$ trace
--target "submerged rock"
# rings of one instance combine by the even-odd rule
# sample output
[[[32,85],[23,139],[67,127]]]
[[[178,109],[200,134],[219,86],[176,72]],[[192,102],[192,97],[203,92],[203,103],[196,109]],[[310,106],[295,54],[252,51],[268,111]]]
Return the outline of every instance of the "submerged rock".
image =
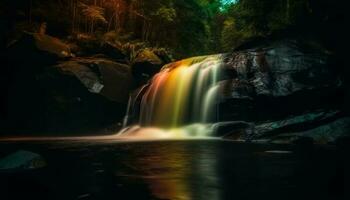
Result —
[[[47,164],[43,157],[41,155],[28,151],[20,150],[16,152],[5,157],[1,159],[0,160],[0,171],[17,170],[28,170],[41,168],[46,166]]]

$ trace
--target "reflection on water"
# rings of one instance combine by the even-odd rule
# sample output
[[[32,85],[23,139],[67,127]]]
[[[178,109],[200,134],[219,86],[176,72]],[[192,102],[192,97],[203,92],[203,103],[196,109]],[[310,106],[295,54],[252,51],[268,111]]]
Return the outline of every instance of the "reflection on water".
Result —
[[[217,174],[216,157],[216,153],[211,146],[211,148],[201,148],[185,145],[176,145],[162,144],[158,143],[157,148],[141,148],[135,151],[134,150],[133,158],[123,163],[130,168],[126,171],[117,170],[115,175],[122,177],[127,181],[131,179],[136,182],[143,181],[147,184],[150,191],[156,198],[163,199],[188,200],[195,199],[209,199],[213,200],[220,199],[219,186],[219,178]],[[188,153],[192,151],[192,155]]]
[[[237,143],[220,140],[191,140],[139,142],[111,142],[110,140],[100,141],[85,140],[78,142],[67,140],[51,143],[47,142],[0,143],[0,154],[5,155],[20,149],[24,149],[35,152],[43,156],[48,164],[46,168],[37,171],[33,174],[13,173],[8,176],[0,173],[0,194],[3,195],[2,188],[9,188],[5,191],[17,191],[9,194],[26,194],[23,198],[18,199],[89,200],[162,200],[166,199],[175,200],[202,200],[263,199],[275,200],[327,199],[334,200],[341,196],[342,181],[338,181],[343,175],[338,169],[337,157],[333,149],[320,147],[302,151],[294,146],[284,145]],[[30,194],[22,191],[30,191]]]
[[[174,128],[168,129],[153,127],[146,127],[134,126],[128,127],[122,130],[116,135],[115,139],[138,140],[151,140],[168,139],[172,140],[177,139],[200,139],[207,138],[216,139],[211,136],[215,132],[217,128],[217,124],[206,124],[196,123],[198,124],[193,124],[185,126]]]

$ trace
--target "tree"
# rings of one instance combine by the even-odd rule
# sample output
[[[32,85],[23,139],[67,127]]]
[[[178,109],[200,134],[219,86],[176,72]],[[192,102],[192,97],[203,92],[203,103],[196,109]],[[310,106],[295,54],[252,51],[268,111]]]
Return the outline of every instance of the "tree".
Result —
[[[104,8],[97,6],[98,5],[88,5],[80,2],[79,6],[81,7],[83,15],[86,17],[86,21],[87,23],[90,22],[90,33],[92,34],[94,31],[94,26],[95,22],[98,22],[107,23],[107,21],[104,16]],[[95,3],[96,4],[96,0]]]
[[[221,39],[221,44],[222,50],[226,52],[232,50],[232,48],[239,46],[244,39],[244,37],[243,33],[236,28],[236,23],[234,19],[233,18],[229,18],[225,20],[222,32]]]

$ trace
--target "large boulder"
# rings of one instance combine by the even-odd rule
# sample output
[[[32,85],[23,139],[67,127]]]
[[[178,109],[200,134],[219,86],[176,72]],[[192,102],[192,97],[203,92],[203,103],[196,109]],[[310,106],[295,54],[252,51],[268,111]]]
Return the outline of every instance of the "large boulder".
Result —
[[[60,39],[44,34],[35,33],[34,35],[33,33],[33,37],[35,40],[35,44],[38,49],[42,51],[48,52],[48,53],[56,55],[57,57],[64,58],[71,57],[72,55],[69,46],[60,40]]]
[[[101,55],[101,57],[105,57],[116,61],[122,63],[128,63],[128,52],[125,51],[124,46],[120,43],[115,41],[111,41],[92,36],[84,34],[77,34],[77,35],[69,37],[69,45],[70,45],[73,52],[75,54],[79,57],[88,57],[97,55]]]
[[[44,104],[43,113],[46,117],[43,124],[45,124],[44,131],[61,132],[74,131],[76,134],[80,132],[85,133],[104,130],[107,127],[111,127],[118,128],[125,114],[130,90],[133,88],[133,79],[130,67],[105,58],[91,58],[75,58],[61,63],[53,67],[49,68],[42,74],[38,80],[42,86],[42,90],[45,91]]]
[[[290,143],[295,142],[302,138],[306,137],[311,139],[316,143],[334,143],[337,138],[349,136],[350,126],[350,118],[345,116],[338,111],[329,111],[322,110],[311,112],[296,116],[291,116],[287,118],[275,121],[270,121],[259,123],[249,123],[249,126],[237,126],[237,122],[227,122],[223,125],[219,124],[219,130],[225,128],[226,128],[225,132],[216,132],[220,135],[227,139],[246,140],[250,141],[254,140],[283,143]]]
[[[336,71],[332,68],[330,56],[321,50],[312,48],[299,41],[293,40],[283,40],[281,41],[273,42],[266,46],[262,46],[251,49],[235,52],[228,54],[225,62],[226,70],[230,72],[231,78],[222,82],[223,100],[220,105],[220,121],[234,120],[257,121],[263,121],[283,118],[292,115],[300,114],[308,110],[312,110],[324,108],[334,108],[341,104],[341,98],[333,98],[336,96],[343,96],[342,83]]]
[[[107,56],[112,59],[116,60],[119,62],[121,62],[126,63],[128,58],[125,51],[124,52],[123,47],[120,43],[104,42],[101,46],[101,48],[100,53],[101,53]]]
[[[118,128],[126,111],[129,92],[134,85],[131,67],[117,61],[118,57],[111,58],[107,56],[117,56],[116,52],[109,55],[100,54],[96,56],[82,58],[73,56],[68,45],[56,38],[43,34],[24,33],[22,38],[9,46],[6,50],[4,72],[7,78],[3,87],[7,89],[5,93],[5,103],[0,107],[5,109],[0,122],[1,131],[5,134],[10,132],[14,134],[53,134],[76,133],[92,133],[108,127]],[[106,47],[104,51],[109,51],[115,47]],[[103,53],[99,45],[98,52]]]
[[[10,77],[7,96],[6,113],[3,128],[4,133],[11,131],[11,133],[24,134],[32,133],[39,134],[92,133],[121,122],[126,111],[128,95],[133,83],[130,67],[105,58],[76,58],[66,61],[61,61],[58,65],[54,63],[38,63],[33,66],[27,63],[32,63],[30,58],[26,62],[21,60],[17,61],[13,60],[9,61],[9,65],[13,67]],[[47,59],[43,55],[41,59]]]
[[[131,68],[127,65],[118,63],[114,61],[108,59],[102,58],[77,58],[69,61],[64,62],[58,65],[58,69],[65,73],[73,74],[76,78],[80,80],[83,85],[92,93],[100,94],[113,101],[122,103],[126,103],[129,97],[129,93],[133,86],[133,77],[131,72]]]
[[[15,56],[20,56],[26,58],[30,58],[40,60],[48,59],[49,58],[54,61],[67,58],[72,57],[72,54],[69,45],[65,43],[59,39],[55,37],[44,34],[36,33],[23,32],[22,36],[19,40],[12,42],[7,50],[9,56],[13,56],[10,58],[15,58]]]
[[[334,142],[336,138],[348,135],[350,131],[349,123],[349,119],[344,113],[342,105],[345,93],[341,76],[333,64],[331,55],[317,44],[317,48],[305,41],[286,39],[267,43],[253,48],[238,51],[228,54],[225,63],[225,67],[231,77],[221,82],[222,100],[219,105],[219,121],[233,121],[241,120],[251,123],[250,127],[233,127],[223,136],[227,138],[247,140],[260,140],[280,142],[292,142],[302,137],[312,138],[315,142],[320,143]]]

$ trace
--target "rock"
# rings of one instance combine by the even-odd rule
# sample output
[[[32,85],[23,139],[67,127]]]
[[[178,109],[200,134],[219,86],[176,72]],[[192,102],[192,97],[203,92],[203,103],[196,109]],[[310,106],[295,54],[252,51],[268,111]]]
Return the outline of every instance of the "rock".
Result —
[[[315,128],[308,130],[287,134],[289,136],[303,136],[312,138],[315,142],[316,143],[320,143],[325,144],[330,143],[334,143],[336,142],[338,138],[347,137],[350,135],[350,119],[349,117],[345,117],[336,120],[332,122],[323,124]]]
[[[165,64],[169,63],[174,61],[173,57],[171,55],[167,50],[163,48],[158,48],[160,49],[153,49],[153,53],[157,55],[163,62]]]
[[[126,56],[121,45],[115,44],[110,42],[106,42],[102,44],[101,49],[101,53],[107,56],[112,59],[117,60],[119,62],[127,63],[126,62],[127,54]]]
[[[46,162],[42,156],[38,154],[28,151],[20,150],[10,155],[9,155],[4,158],[0,159],[0,171],[9,170],[26,170],[37,169],[47,166]]]
[[[232,122],[220,122],[215,124],[215,134],[226,139],[241,140],[243,135],[244,136],[247,137],[253,133],[254,133],[254,124],[245,122],[243,121],[236,121]]]
[[[159,72],[164,63],[163,62],[158,56],[149,49],[144,49],[137,53],[137,54],[132,62],[133,73],[136,75],[139,75],[146,74],[150,76],[152,76],[158,72]]]
[[[74,43],[78,48],[75,49],[76,51],[77,56],[81,56],[80,57],[84,56],[88,56],[95,55],[101,53],[101,41],[94,37],[89,35],[80,33],[71,39],[72,47]]]
[[[124,50],[124,46],[120,43],[115,41],[106,40],[83,34],[79,34],[75,36],[77,37],[71,37],[70,41],[70,45],[74,51],[75,54],[80,57],[91,57],[97,55],[103,55],[103,57],[117,61],[117,62],[125,64],[128,63],[129,56],[127,54],[129,53]]]
[[[306,137],[317,143],[326,143],[331,142],[349,132],[346,117],[342,107],[345,93],[342,78],[333,65],[332,56],[320,45],[315,46],[304,40],[283,39],[261,44],[251,48],[220,55],[220,66],[224,74],[219,78],[216,119],[216,135],[230,139],[252,141],[265,141],[285,143],[292,143]],[[124,124],[132,124],[137,122],[144,93],[154,82],[150,81],[133,94],[130,103],[129,113]],[[175,63],[166,66],[178,67]],[[188,59],[195,63],[196,58]],[[194,123],[190,120],[184,123]],[[337,129],[332,133],[331,128]],[[164,66],[163,70],[168,69]],[[143,58],[148,56],[140,56]]]
[[[72,61],[68,61],[58,65],[59,69],[60,69],[65,72],[70,72],[76,76],[84,85],[90,92],[95,93],[100,93],[104,86],[101,79],[101,74],[97,66],[93,63],[89,63],[85,65],[80,63],[73,60]]]
[[[331,143],[335,143],[338,138],[346,137],[350,135],[350,117],[342,117],[339,113],[333,112],[320,112],[318,113],[309,113],[304,115],[298,116],[283,120],[279,121],[259,124],[254,126],[253,134],[248,135],[241,135],[240,139],[261,140],[267,140],[271,142],[278,143],[293,143],[297,144],[301,142],[311,140],[316,143],[320,143],[324,144]]]
[[[110,59],[107,55],[100,54],[93,57],[84,58],[61,55],[60,52],[68,50],[64,44],[56,38],[41,34],[42,35],[25,33],[22,38],[10,46],[6,51],[4,72],[7,78],[3,86],[6,90],[5,95],[5,103],[2,107],[6,108],[5,113],[1,118],[0,127],[4,133],[22,134],[24,133],[41,135],[48,134],[82,133],[86,134],[103,130],[108,127],[115,127],[115,124],[121,123],[126,110],[129,93],[134,86],[134,79],[130,66],[118,62],[114,59]],[[85,51],[84,47],[79,46],[76,51]],[[93,42],[91,50],[96,50]],[[98,44],[98,50],[102,50]]]
[[[118,63],[108,59],[98,58],[77,58],[72,60],[61,63],[57,67],[61,70],[66,73],[71,73],[75,75],[84,85],[90,92],[100,94],[104,96],[113,101],[121,103],[126,103],[129,97],[129,93],[133,86],[133,79],[131,69],[128,65]]]
[[[307,110],[315,110],[327,107],[337,108],[341,103],[341,98],[344,94],[340,77],[332,67],[330,56],[324,53],[325,51],[321,49],[316,49],[306,46],[303,41],[293,40],[281,40],[250,49],[234,52],[226,55],[225,64],[226,71],[231,71],[231,77],[222,83],[222,90],[223,100],[219,106],[220,110],[220,117],[219,121],[230,121],[234,120],[257,121],[275,120],[285,118],[289,116],[301,114]],[[340,96],[336,100],[334,96]]]
[[[63,42],[59,39],[45,34],[34,33],[24,32],[21,38],[11,44],[8,50],[10,56],[22,55],[30,54],[31,55],[35,52],[43,56],[47,57],[49,56],[56,59],[68,58],[72,56],[69,46]],[[39,55],[36,59],[42,59]],[[17,54],[15,55],[11,55],[11,53]]]
[[[339,115],[339,111],[320,111],[316,112],[312,112],[297,116],[290,117],[279,121],[274,121],[266,123],[256,124],[254,133],[255,131],[254,138],[263,138],[267,136],[271,137],[272,136],[282,134],[288,132],[298,132],[296,131],[311,129],[318,126],[320,124],[326,123],[327,121],[336,119]]]
[[[37,34],[33,34],[34,40],[35,38],[35,43],[38,49],[55,55],[61,58],[65,58],[73,56],[72,55],[69,46],[61,41],[60,39],[44,34],[39,34],[35,33]]]
[[[12,63],[14,67],[7,98],[8,102],[6,106],[7,112],[4,129],[19,134],[25,132],[29,134],[53,134],[76,133],[74,134],[95,132],[106,128],[121,121],[126,111],[128,95],[133,83],[130,67],[113,61],[108,59],[96,58],[75,58],[69,61],[65,61],[53,66],[47,65],[38,65],[40,70],[33,69],[25,63]]]

